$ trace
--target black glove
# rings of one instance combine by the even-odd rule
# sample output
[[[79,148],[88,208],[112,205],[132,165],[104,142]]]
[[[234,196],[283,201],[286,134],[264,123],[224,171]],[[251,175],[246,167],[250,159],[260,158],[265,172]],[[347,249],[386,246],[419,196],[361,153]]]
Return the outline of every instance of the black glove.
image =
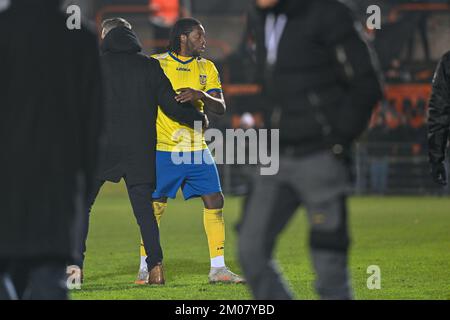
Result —
[[[443,186],[446,186],[447,184],[447,172],[443,162],[439,162],[441,163],[431,163],[431,174],[434,181],[439,184]]]

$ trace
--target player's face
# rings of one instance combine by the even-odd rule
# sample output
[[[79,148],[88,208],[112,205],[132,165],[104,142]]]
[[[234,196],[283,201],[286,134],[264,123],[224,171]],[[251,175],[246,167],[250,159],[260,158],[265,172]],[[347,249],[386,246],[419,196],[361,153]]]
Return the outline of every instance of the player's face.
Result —
[[[200,56],[206,49],[206,35],[204,27],[201,25],[196,27],[195,27],[193,31],[188,35],[186,44],[187,52],[192,56]]]

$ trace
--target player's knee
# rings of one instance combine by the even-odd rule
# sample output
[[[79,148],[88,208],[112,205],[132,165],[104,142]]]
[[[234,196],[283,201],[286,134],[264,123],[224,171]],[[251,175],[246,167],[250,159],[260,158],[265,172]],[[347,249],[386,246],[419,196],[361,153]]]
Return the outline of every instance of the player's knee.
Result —
[[[217,192],[219,193],[216,193],[208,195],[202,197],[204,202],[205,208],[210,209],[222,209],[224,206],[224,197],[222,193],[221,192]]]
[[[153,202],[162,203],[167,203],[168,198],[166,197],[160,197],[162,198],[154,199],[153,198]]]
[[[348,234],[347,221],[346,199],[343,196],[309,208],[308,213],[310,217],[311,228],[310,235],[310,245],[312,249],[335,251],[347,251],[350,242]]]

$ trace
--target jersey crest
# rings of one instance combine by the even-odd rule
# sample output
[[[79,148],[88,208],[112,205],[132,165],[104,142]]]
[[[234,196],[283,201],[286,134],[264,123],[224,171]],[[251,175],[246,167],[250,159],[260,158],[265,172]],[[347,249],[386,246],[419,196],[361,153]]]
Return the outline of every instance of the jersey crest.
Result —
[[[204,86],[207,84],[207,75],[200,74],[199,79],[200,77],[200,83],[203,87]]]

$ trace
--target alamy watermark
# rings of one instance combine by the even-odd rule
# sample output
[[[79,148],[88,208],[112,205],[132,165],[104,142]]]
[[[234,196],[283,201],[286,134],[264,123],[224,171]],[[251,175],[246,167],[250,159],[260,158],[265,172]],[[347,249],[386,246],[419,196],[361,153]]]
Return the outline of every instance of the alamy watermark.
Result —
[[[79,6],[75,5],[71,5],[67,7],[66,12],[69,16],[66,21],[66,25],[69,30],[80,30],[81,28],[81,9]]]
[[[171,159],[173,163],[177,165],[186,164],[212,164],[212,160],[207,153],[195,153],[191,157],[191,146],[196,150],[202,149],[203,135],[206,142],[209,142],[209,149],[214,156],[216,164],[260,165],[260,175],[277,175],[279,168],[279,129],[274,129],[270,130],[266,129],[225,129],[225,135],[222,131],[213,128],[205,130],[202,136],[202,122],[196,121],[194,125],[194,132],[193,136],[187,129],[181,129],[175,132],[173,139],[179,142],[172,151]]]
[[[381,29],[381,8],[377,5],[371,5],[367,8],[366,13],[370,15],[367,20],[366,25],[369,30]]]
[[[367,269],[367,274],[371,274],[370,275],[367,280],[367,287],[369,290],[373,290],[377,289],[377,290],[381,289],[381,270],[379,266],[375,265],[369,265]]]
[[[72,265],[73,266],[68,266],[67,269],[66,274],[67,272],[68,276],[66,280],[66,286],[68,290],[80,290],[81,288],[82,279],[81,270],[78,266]]]

